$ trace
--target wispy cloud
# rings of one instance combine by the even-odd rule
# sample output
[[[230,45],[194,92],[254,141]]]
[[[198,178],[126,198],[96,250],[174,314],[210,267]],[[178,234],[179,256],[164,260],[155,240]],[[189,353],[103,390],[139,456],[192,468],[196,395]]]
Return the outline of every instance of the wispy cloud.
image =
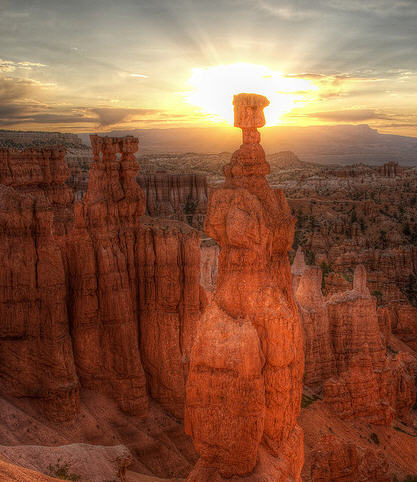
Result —
[[[19,61],[5,60],[0,58],[0,72],[5,72],[10,73],[20,69],[21,70],[25,70],[29,71],[38,68],[45,68],[48,66],[41,63],[26,61]]]

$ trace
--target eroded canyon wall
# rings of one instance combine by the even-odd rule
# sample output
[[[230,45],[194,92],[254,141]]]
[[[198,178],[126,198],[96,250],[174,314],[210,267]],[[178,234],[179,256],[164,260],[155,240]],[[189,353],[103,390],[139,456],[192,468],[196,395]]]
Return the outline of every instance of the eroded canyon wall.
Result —
[[[175,417],[182,419],[190,352],[197,322],[205,303],[205,295],[199,284],[200,256],[200,237],[198,231],[179,221],[147,218],[142,222],[145,205],[145,194],[136,181],[138,164],[134,155],[138,147],[138,140],[132,137],[114,138],[91,136],[94,158],[90,172],[88,190],[82,201],[74,204],[72,192],[66,182],[69,172],[65,162],[65,149],[0,150],[1,218],[2,253],[6,267],[2,272],[2,321],[0,339],[2,394],[9,396],[30,397],[42,404],[41,411],[58,419],[73,419],[78,411],[79,385],[112,397],[126,413],[143,416],[147,411],[148,393]]]
[[[171,174],[164,172],[159,172],[152,174],[142,174],[137,177],[137,181],[144,191],[146,196],[146,212],[149,216],[170,219],[176,219],[185,222],[198,229],[202,228],[207,209],[208,189],[206,177],[202,175],[194,174]]]
[[[89,189],[83,200],[75,205],[75,228],[67,238],[64,252],[69,283],[69,309],[75,362],[81,383],[85,387],[102,392],[117,400],[121,409],[132,414],[145,414],[147,405],[146,381],[139,354],[138,341],[138,252],[140,248],[140,220],[145,208],[144,193],[134,180],[139,167],[134,155],[138,147],[138,140],[132,137],[114,138],[90,136],[95,160],[90,169]]]
[[[79,386],[73,358],[66,303],[66,277],[60,249],[56,237],[62,235],[72,222],[71,209],[72,192],[64,183],[68,172],[65,162],[65,150],[59,148],[18,151],[0,148],[0,252],[2,263],[0,274],[0,391],[2,395],[31,399],[39,406],[41,412],[56,421],[71,420],[79,409]]]
[[[366,271],[363,265],[358,265],[355,270],[352,289],[331,294],[325,299],[322,294],[322,273],[320,267],[306,266],[301,276],[296,293],[303,329],[306,363],[304,382],[307,386],[323,393],[325,402],[342,418],[351,420],[358,416],[375,424],[389,425],[395,416],[408,416],[415,400],[416,392],[413,369],[413,357],[405,353],[389,353],[387,347],[391,323],[389,310],[377,310],[375,297],[371,296],[367,286]],[[300,259],[296,266],[301,266]]]

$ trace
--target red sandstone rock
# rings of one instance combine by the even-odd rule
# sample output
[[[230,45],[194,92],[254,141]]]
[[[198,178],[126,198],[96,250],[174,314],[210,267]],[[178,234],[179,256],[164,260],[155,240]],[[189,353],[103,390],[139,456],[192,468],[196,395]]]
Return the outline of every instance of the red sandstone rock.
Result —
[[[144,191],[146,196],[146,212],[149,216],[162,218],[175,219],[188,223],[192,226],[201,229],[203,224],[207,208],[208,187],[206,177],[198,174],[178,174],[156,173],[154,174],[142,174],[137,177],[137,181]]]
[[[219,246],[212,240],[205,241],[205,240],[201,242],[200,251],[200,257],[201,261],[200,266],[200,274],[199,283],[207,292],[212,293],[215,291],[217,283],[218,271],[218,258],[220,250]]]
[[[342,418],[352,420],[357,416],[376,424],[390,424],[394,416],[408,416],[415,396],[415,387],[412,370],[413,361],[402,352],[395,357],[386,356],[386,342],[391,325],[390,312],[386,309],[376,311],[376,299],[371,296],[367,287],[365,267],[358,265],[355,271],[352,290],[336,293],[324,301],[321,291],[321,270],[317,267],[306,268],[300,279],[296,295],[303,327],[306,362],[304,380],[307,386],[318,392],[324,389],[324,400]],[[382,324],[384,332],[382,336],[380,329]]]
[[[404,301],[392,301],[387,307],[388,314],[385,316],[389,316],[392,332],[408,345],[415,351],[417,351],[417,308]]]
[[[208,306],[198,327],[196,341],[192,350],[186,402],[186,430],[192,437],[201,458],[188,480],[219,480],[236,475],[246,476],[247,480],[299,480],[302,466],[302,433],[296,424],[300,407],[303,363],[302,341],[297,309],[292,292],[290,268],[287,253],[292,244],[294,221],[283,193],[270,188],[265,178],[269,170],[256,128],[264,124],[262,109],[269,102],[261,96],[242,94],[235,97],[235,124],[243,128],[243,146],[233,154],[230,164],[224,167],[226,178],[224,186],[214,191],[210,197],[205,230],[222,248],[219,258],[218,281],[214,301]],[[265,451],[271,459],[266,468],[262,463],[257,464],[257,455]]]
[[[293,290],[294,294],[296,294],[301,277],[304,272],[307,268],[305,261],[304,254],[301,246],[299,246],[296,253],[294,260],[291,266],[292,280]]]
[[[389,466],[382,452],[370,449],[361,452],[354,444],[349,443],[345,443],[333,435],[325,435],[319,441],[312,454],[311,480],[315,482],[351,481],[372,482],[389,482],[391,479],[389,473]]]
[[[140,329],[140,348],[142,361],[147,377],[150,395],[165,409],[177,418],[184,418],[185,384],[188,373],[190,353],[203,302],[198,281],[200,264],[200,237],[198,232],[187,225],[176,221],[147,219],[141,232],[138,253],[138,273],[140,309],[139,315]]]
[[[140,218],[145,209],[144,193],[135,181],[138,167],[134,154],[139,143],[134,137],[114,138],[91,136],[94,158],[94,162],[91,167],[88,191],[82,202],[75,205],[75,228],[67,238],[65,247],[66,265],[69,280],[71,329],[75,362],[81,383],[85,387],[102,392],[115,399],[123,410],[132,414],[144,414],[147,407],[146,383],[138,348],[138,293],[139,269],[138,258],[141,247]],[[122,158],[117,159],[118,152]]]
[[[65,234],[72,229],[74,217],[72,205],[73,195],[71,188],[64,183],[70,175],[65,159],[66,148],[59,147],[35,149],[31,148],[22,151],[11,149],[0,148],[0,184],[13,187],[17,191],[25,194],[29,193],[41,202],[49,204],[53,214],[53,228],[55,233],[59,235]]]
[[[371,297],[366,286],[366,273],[363,266],[358,266],[355,271],[354,282],[354,289],[344,293],[338,293],[331,296],[327,302],[330,324],[330,332],[336,360],[337,372],[341,373],[347,370],[352,356],[362,351],[367,344],[374,369],[381,369],[385,359],[385,349],[380,335],[375,298]]]
[[[60,480],[40,473],[38,472],[26,469],[8,462],[8,461],[0,458],[0,476],[1,480],[12,482],[23,482],[21,481],[30,482],[55,482]]]
[[[0,208],[0,255],[3,263],[0,272],[0,320],[0,392],[4,395],[18,397],[28,397],[40,405],[41,411],[51,419],[57,421],[73,419],[77,411],[79,401],[78,382],[75,370],[68,324],[66,301],[66,278],[60,250],[54,235],[54,231],[62,233],[66,225],[66,188],[64,184],[66,171],[63,162],[63,151],[54,149],[40,150],[32,149],[24,152],[0,150]]]
[[[324,381],[333,376],[336,372],[336,366],[332,343],[331,343],[328,312],[321,290],[322,278],[322,273],[319,267],[311,266],[304,269],[298,283],[298,288],[295,295],[299,308],[300,317],[303,330],[305,360],[304,383],[310,387],[320,389]]]
[[[346,280],[344,276],[339,273],[332,272],[327,275],[324,281],[325,285],[324,290],[325,295],[331,295],[336,293],[341,292],[347,291],[351,289],[351,284]]]

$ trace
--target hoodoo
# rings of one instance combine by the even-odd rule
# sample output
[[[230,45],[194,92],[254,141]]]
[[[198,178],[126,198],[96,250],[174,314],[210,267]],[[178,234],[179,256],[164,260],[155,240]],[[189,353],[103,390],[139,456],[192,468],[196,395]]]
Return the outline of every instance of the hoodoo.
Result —
[[[138,139],[131,137],[118,138],[91,136],[94,159],[91,169],[87,194],[81,202],[75,205],[75,228],[68,237],[65,251],[71,300],[70,311],[74,357],[80,382],[84,387],[104,393],[117,401],[121,409],[129,414],[140,415],[145,413],[147,408],[146,381],[139,354],[137,327],[138,270],[137,253],[140,247],[140,219],[145,209],[144,193],[135,181],[138,165],[134,155],[138,148]]]
[[[186,430],[192,437],[201,458],[187,480],[194,481],[222,480],[238,475],[245,480],[279,481],[299,480],[303,461],[303,435],[296,423],[300,408],[304,357],[298,312],[293,295],[290,267],[287,252],[293,241],[294,221],[283,193],[270,187],[265,176],[270,172],[257,128],[265,124],[263,109],[270,103],[265,97],[254,94],[239,94],[234,97],[235,125],[243,130],[243,143],[224,170],[226,178],[224,185],[214,191],[209,199],[205,230],[222,248],[219,258],[217,291],[201,319],[191,354],[189,378],[187,382],[185,420]]]

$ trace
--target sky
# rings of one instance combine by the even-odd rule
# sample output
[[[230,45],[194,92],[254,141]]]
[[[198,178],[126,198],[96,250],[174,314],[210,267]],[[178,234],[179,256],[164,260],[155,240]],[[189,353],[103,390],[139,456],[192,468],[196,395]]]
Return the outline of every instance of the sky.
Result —
[[[368,124],[381,132],[417,137],[417,0],[118,0],[0,0],[0,129],[45,130],[72,132],[88,132],[121,129],[225,125],[231,121],[233,94],[242,91],[255,91],[267,95],[272,102],[265,112],[269,125]]]

